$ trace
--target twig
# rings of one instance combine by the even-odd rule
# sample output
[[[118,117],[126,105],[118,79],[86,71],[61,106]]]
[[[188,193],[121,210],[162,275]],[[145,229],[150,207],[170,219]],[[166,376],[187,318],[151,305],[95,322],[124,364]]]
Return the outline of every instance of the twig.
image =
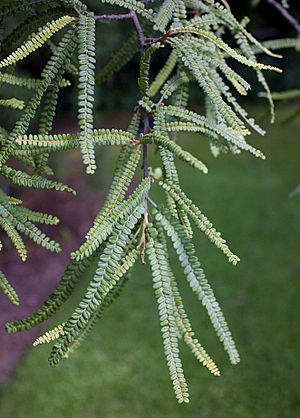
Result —
[[[145,47],[145,37],[143,31],[143,30],[140,23],[136,13],[132,11],[131,13],[130,11],[131,18],[132,18],[137,31],[138,38],[140,43],[141,49],[143,51]]]
[[[94,18],[95,21],[114,21],[127,20],[132,19],[136,28],[140,45],[141,45],[141,49],[144,50],[147,45],[150,45],[160,40],[162,38],[147,38],[145,37],[141,26],[138,18],[135,12],[128,12],[130,13],[122,14],[111,14],[95,15]]]
[[[221,1],[225,7],[226,7],[229,12],[231,12],[231,9],[229,3],[225,0],[221,0]]]
[[[267,2],[275,7],[290,24],[294,27],[298,34],[300,34],[300,25],[296,18],[291,15],[282,5],[275,0],[267,0]]]
[[[148,177],[149,176],[148,159],[148,153],[147,144],[143,144],[143,162],[144,174],[144,178]],[[150,129],[150,124],[149,117],[148,113],[146,113],[144,119],[144,134],[145,134],[149,133]]]
[[[144,219],[142,225],[142,230],[140,246],[141,248],[141,260],[144,265],[145,261],[146,236],[146,234],[149,220],[148,219],[148,199],[147,201],[148,195],[144,203],[145,208],[144,213]],[[143,54],[147,45],[146,44],[146,39],[140,22],[136,13],[132,11],[131,16],[137,32],[137,36],[140,44],[141,54]],[[144,173],[143,175],[145,179],[149,176],[148,155],[148,149],[147,144],[143,144],[143,169]],[[143,133],[146,134],[150,131],[150,118],[148,112],[145,112],[144,118],[143,123],[144,121],[144,126]]]
[[[130,15],[134,23],[137,33],[137,34],[141,49],[141,53],[143,53],[146,46],[146,39],[141,25],[137,15],[134,11],[130,11]],[[148,158],[148,151],[147,144],[143,144],[143,160],[144,178],[148,177],[149,175]],[[146,134],[149,133],[150,129],[150,123],[149,114],[145,112],[144,121],[144,132],[142,133]]]
[[[114,20],[119,20],[132,19],[132,17],[131,13],[126,13],[128,14],[118,14],[108,15],[106,14],[102,15],[98,15],[94,16],[94,20],[96,21],[103,20],[113,21]]]

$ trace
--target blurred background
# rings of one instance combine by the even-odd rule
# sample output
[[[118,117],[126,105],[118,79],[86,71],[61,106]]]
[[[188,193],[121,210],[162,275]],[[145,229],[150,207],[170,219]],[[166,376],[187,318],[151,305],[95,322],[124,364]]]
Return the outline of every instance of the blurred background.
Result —
[[[265,162],[245,153],[239,156],[223,155],[216,159],[211,155],[207,142],[198,135],[189,135],[181,138],[185,148],[203,160],[209,168],[209,175],[195,175],[191,168],[179,163],[183,186],[187,193],[219,229],[242,260],[234,269],[204,237],[196,233],[195,242],[203,265],[229,323],[241,354],[241,363],[237,366],[230,365],[210,325],[205,311],[181,281],[187,309],[201,342],[221,368],[221,378],[215,378],[197,363],[192,354],[182,345],[182,357],[191,394],[191,404],[178,407],[174,397],[163,353],[158,316],[148,266],[138,265],[121,298],[113,305],[79,349],[56,369],[51,369],[46,362],[50,346],[31,348],[32,342],[43,331],[43,327],[17,335],[6,335],[3,329],[6,321],[20,318],[31,313],[51,292],[68,262],[70,251],[78,247],[102,203],[110,182],[117,152],[109,148],[101,148],[98,152],[98,171],[94,177],[84,176],[80,154],[74,151],[55,155],[50,162],[58,178],[76,188],[77,197],[66,194],[11,188],[11,193],[21,198],[28,207],[60,216],[61,224],[47,232],[62,243],[63,254],[51,255],[28,241],[29,259],[26,264],[19,261],[16,252],[3,237],[5,250],[1,252],[0,265],[21,295],[21,307],[11,307],[4,297],[0,296],[0,417],[67,417],[139,417],[276,418],[298,418],[300,414],[299,381],[300,318],[299,299],[300,195],[290,198],[289,193],[300,183],[300,117],[293,117],[300,110],[300,99],[277,103],[276,122],[270,126],[267,101],[256,96],[260,90],[252,73],[238,67],[238,71],[253,84],[252,94],[242,103],[267,131],[265,138],[253,135],[250,142],[267,156]],[[138,96],[136,84],[138,58],[97,89],[97,105],[96,126],[126,128]],[[251,1],[229,0],[232,11],[240,19],[246,15],[252,19],[249,28],[259,40],[297,36],[295,31],[274,7],[264,0],[254,7]],[[98,70],[102,68],[125,34],[131,30],[129,22],[97,25]],[[300,88],[300,51],[286,50],[280,66],[285,70],[282,76],[265,74],[273,91]],[[61,94],[55,126],[57,132],[76,131],[76,94],[74,88]],[[23,74],[38,76],[50,52],[45,47],[40,53],[34,54],[22,64]],[[52,326],[65,320],[80,298],[79,293],[48,326]],[[0,124],[10,128],[20,114],[2,109],[0,115]],[[299,0],[290,1],[290,12],[300,19]],[[202,98],[197,93],[192,98],[192,106],[199,111],[202,107]],[[108,8],[98,4],[98,0],[86,1],[100,13]],[[180,281],[181,272],[173,253],[172,263]],[[82,294],[90,277],[85,277],[81,287]],[[262,62],[275,62],[261,55]],[[150,155],[155,168],[157,155]],[[5,98],[6,88],[1,86],[1,95]]]

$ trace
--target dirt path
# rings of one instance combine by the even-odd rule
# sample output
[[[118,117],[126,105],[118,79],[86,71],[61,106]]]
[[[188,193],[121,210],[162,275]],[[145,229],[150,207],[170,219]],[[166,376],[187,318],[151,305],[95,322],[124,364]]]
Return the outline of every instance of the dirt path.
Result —
[[[71,152],[61,161],[55,161],[56,164],[63,164],[63,171],[67,177],[61,180],[77,190],[77,197],[67,193],[61,193],[53,191],[40,191],[17,188],[15,195],[23,201],[25,206],[31,209],[50,213],[60,217],[60,226],[41,228],[52,237],[60,242],[63,251],[59,254],[51,254],[30,241],[26,241],[28,250],[28,260],[25,264],[19,260],[14,248],[8,249],[9,241],[5,242],[5,237],[1,235],[6,249],[1,252],[0,267],[17,290],[20,297],[20,307],[15,307],[0,293],[0,385],[4,384],[10,376],[23,355],[34,340],[41,332],[45,324],[37,327],[32,330],[13,335],[8,335],[4,328],[6,322],[23,318],[35,311],[45,299],[51,293],[68,263],[70,252],[77,248],[81,243],[104,199],[105,191],[96,189],[92,178],[83,174],[83,168],[79,152]],[[96,119],[96,127],[125,129],[130,119],[130,115],[126,112],[114,113],[107,112]],[[76,128],[76,122],[73,115],[67,115],[62,119],[57,118],[57,132],[74,132]]]
[[[33,312],[41,303],[51,293],[68,263],[70,252],[78,247],[82,240],[100,206],[103,199],[100,192],[95,193],[91,190],[86,190],[86,177],[72,177],[72,181],[67,182],[77,186],[78,198],[67,193],[36,191],[21,189],[21,195],[17,194],[23,201],[25,206],[57,215],[61,221],[58,227],[40,227],[52,237],[60,242],[63,250],[61,254],[52,254],[31,242],[26,240],[28,251],[28,261],[24,263],[18,259],[15,249],[9,248],[10,242],[1,234],[5,249],[1,252],[0,265],[1,270],[5,273],[18,292],[21,302],[19,308],[13,305],[0,293],[0,384],[4,383],[9,377],[22,356],[42,329],[43,325],[32,330],[9,336],[4,329],[4,325],[8,321],[24,318]]]

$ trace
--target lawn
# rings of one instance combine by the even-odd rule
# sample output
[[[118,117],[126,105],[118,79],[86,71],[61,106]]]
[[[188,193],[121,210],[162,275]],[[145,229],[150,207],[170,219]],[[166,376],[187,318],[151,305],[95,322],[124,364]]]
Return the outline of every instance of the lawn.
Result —
[[[122,418],[152,417],[157,418],[197,417],[206,418],[296,418],[300,416],[299,384],[300,367],[299,358],[299,328],[300,318],[299,303],[300,285],[299,280],[300,196],[290,199],[287,194],[300,182],[299,121],[288,127],[277,126],[269,127],[266,138],[253,137],[252,143],[264,151],[267,157],[265,162],[246,154],[238,156],[224,155],[216,160],[211,156],[205,141],[198,136],[191,136],[182,140],[183,147],[192,151],[209,166],[209,174],[205,176],[181,164],[182,182],[187,192],[214,223],[242,260],[236,268],[229,265],[223,255],[202,236],[196,233],[195,240],[204,267],[230,325],[241,354],[241,363],[237,366],[231,366],[209,323],[206,313],[189,290],[174,255],[172,262],[186,301],[186,305],[199,339],[221,368],[222,376],[216,379],[196,362],[192,354],[182,344],[182,356],[192,399],[190,405],[178,406],[172,391],[163,354],[157,313],[148,270],[139,265],[123,294],[76,353],[56,369],[52,369],[47,365],[48,346],[29,350],[2,396],[0,407],[0,416],[10,418],[83,418],[87,417]],[[63,312],[54,320],[57,324],[65,319],[67,312]],[[286,110],[282,110],[278,119],[282,119]]]

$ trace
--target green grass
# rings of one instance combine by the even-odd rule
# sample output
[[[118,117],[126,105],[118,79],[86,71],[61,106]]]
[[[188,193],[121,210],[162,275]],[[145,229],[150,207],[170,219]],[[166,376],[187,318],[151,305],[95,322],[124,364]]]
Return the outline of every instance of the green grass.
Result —
[[[182,355],[191,394],[191,404],[178,407],[173,394],[163,354],[158,317],[149,274],[140,266],[136,267],[134,276],[121,297],[75,354],[56,369],[52,369],[47,365],[48,346],[29,350],[13,379],[1,397],[0,416],[17,418],[98,417],[140,418],[144,417],[167,418],[185,417],[230,418],[299,418],[300,405],[298,384],[300,372],[299,353],[299,292],[299,253],[300,197],[289,199],[287,193],[300,182],[299,161],[299,122],[286,128],[277,125],[271,128],[266,138],[254,137],[252,143],[262,149],[268,157],[266,162],[247,155],[235,156],[225,155],[215,160],[210,155],[204,140],[194,136],[181,141],[184,147],[195,152],[210,168],[207,176],[193,172],[190,168],[181,165],[184,186],[186,191],[221,231],[232,247],[240,255],[241,263],[235,268],[229,265],[223,255],[202,236],[196,234],[196,244],[208,277],[224,310],[241,353],[241,363],[237,366],[231,366],[208,322],[206,313],[189,291],[173,254],[173,262],[192,321],[200,340],[221,368],[222,376],[216,379],[199,365],[186,347],[182,346]],[[65,314],[60,313],[57,323],[65,318]]]

